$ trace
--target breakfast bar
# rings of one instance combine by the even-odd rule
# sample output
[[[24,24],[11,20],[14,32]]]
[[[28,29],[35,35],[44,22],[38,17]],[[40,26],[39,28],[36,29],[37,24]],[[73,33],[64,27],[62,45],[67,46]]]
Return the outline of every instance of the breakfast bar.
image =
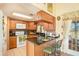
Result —
[[[35,38],[27,38],[26,43],[27,41],[26,45],[28,50],[27,51],[27,55],[30,56],[44,56],[44,54],[43,49],[49,46],[53,46],[55,44],[56,40],[55,38],[52,39],[47,41],[43,41],[42,43],[37,42],[37,39]]]

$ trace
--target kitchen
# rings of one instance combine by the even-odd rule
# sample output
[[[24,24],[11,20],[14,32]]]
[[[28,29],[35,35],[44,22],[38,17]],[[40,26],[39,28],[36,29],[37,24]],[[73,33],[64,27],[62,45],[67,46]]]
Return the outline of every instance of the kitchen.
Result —
[[[55,23],[51,23],[54,21],[55,21],[55,17],[51,16],[51,18],[54,18],[52,22],[44,20],[32,21],[26,21],[16,20],[9,18],[10,19],[9,22],[9,28],[10,26],[9,31],[10,31],[9,34],[10,32],[9,39],[10,37],[9,42],[9,49],[17,48],[17,46],[19,43],[18,44],[15,42],[19,42],[16,40],[19,35],[22,35],[20,36],[25,35],[25,39],[26,37],[25,41],[26,39],[25,44],[26,42],[25,46],[26,44],[27,54],[29,56],[31,56],[35,54],[35,57],[37,54],[37,56],[41,55],[41,56],[45,54],[42,52],[41,51],[44,51],[43,50],[44,48],[48,46],[46,45],[52,44],[56,41],[54,40],[50,40],[53,38],[49,38],[49,39],[46,37],[46,34],[48,34],[47,37],[48,36],[51,37],[51,35],[49,35],[50,34],[52,34],[49,32],[55,33]],[[50,16],[50,15],[43,11],[38,11],[41,13],[42,12],[46,14],[48,15],[46,16]],[[22,28],[17,29],[16,27],[19,26],[17,27],[21,27],[22,24]],[[24,34],[21,34],[21,31],[24,31]],[[34,47],[35,50],[33,50]],[[42,50],[40,51],[39,48],[40,49]],[[39,52],[37,52],[38,50]],[[48,42],[45,42],[46,41]]]
[[[1,47],[0,49],[1,53],[0,54],[6,56],[4,55],[9,56],[60,56],[64,55],[66,56],[79,55],[79,51],[78,53],[79,47],[79,42],[77,41],[79,41],[78,37],[79,39],[78,33],[79,27],[78,29],[79,25],[78,17],[79,13],[79,7],[77,7],[79,4],[74,4],[76,3],[70,4],[71,3],[64,4],[60,3],[62,4],[56,3],[47,3],[43,4],[42,2],[41,4],[33,3],[35,4],[31,3],[19,3],[21,4],[15,3],[10,3],[12,4],[7,3],[3,3],[1,4],[0,5],[0,12],[1,26],[0,24],[1,28],[1,39],[0,43]],[[75,10],[72,9],[74,8]]]
[[[56,18],[57,17],[53,16],[47,12],[38,8],[37,8],[31,4],[26,4],[27,6],[24,6],[25,4],[2,4],[0,5],[4,7],[0,7],[5,15],[8,15],[3,18],[5,19],[4,22],[5,22],[4,26],[4,30],[6,33],[6,37],[5,35],[6,39],[5,37],[5,42],[7,42],[6,44],[4,43],[6,47],[6,49],[3,49],[6,51],[2,54],[7,55],[12,55],[10,54],[14,55],[18,55],[33,56],[43,56],[46,54],[43,52],[44,48],[45,48],[54,44],[55,42],[56,44],[56,39],[61,36],[59,34],[57,35],[55,31],[56,31]],[[31,7],[29,8],[28,9],[27,8],[24,10],[21,8],[26,7],[27,7],[29,6]],[[27,16],[24,15],[25,13],[26,12],[26,14],[29,15],[31,16]],[[35,10],[37,11],[32,11],[31,9]],[[29,10],[29,13],[27,13],[28,12]],[[23,12],[24,14],[22,14]]]

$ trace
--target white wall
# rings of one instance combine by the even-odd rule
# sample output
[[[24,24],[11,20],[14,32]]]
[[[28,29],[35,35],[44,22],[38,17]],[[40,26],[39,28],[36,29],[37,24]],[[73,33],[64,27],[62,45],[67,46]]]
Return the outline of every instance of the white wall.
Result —
[[[61,15],[65,13],[75,11],[79,10],[79,3],[54,3],[54,13],[56,16]]]
[[[32,5],[36,6],[38,9],[42,10],[46,10],[46,6],[42,3],[33,3]]]

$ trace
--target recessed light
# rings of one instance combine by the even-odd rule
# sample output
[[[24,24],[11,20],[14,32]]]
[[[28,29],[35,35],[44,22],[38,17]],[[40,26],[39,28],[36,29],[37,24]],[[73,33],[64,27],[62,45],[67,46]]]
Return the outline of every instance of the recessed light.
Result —
[[[32,19],[32,17],[22,14],[18,13],[16,13],[14,11],[13,15],[16,16],[25,18]]]

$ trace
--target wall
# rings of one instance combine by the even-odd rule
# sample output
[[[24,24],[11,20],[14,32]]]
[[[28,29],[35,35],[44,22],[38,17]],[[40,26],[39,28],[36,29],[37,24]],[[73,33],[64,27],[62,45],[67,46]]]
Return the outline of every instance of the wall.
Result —
[[[75,11],[79,10],[79,6],[78,8],[79,3],[54,3],[53,7],[54,7],[53,11],[54,9],[54,13],[56,16],[61,15],[65,13]]]
[[[64,15],[62,14],[66,13],[79,10],[78,4],[79,5],[78,3],[54,3],[53,6],[53,13],[56,17],[59,16]],[[61,30],[62,20],[62,18],[60,21],[56,20],[56,26],[57,24],[56,28],[57,30],[55,31],[60,32],[61,32],[62,28]]]
[[[42,10],[46,10],[47,8],[46,9],[47,6],[43,3],[33,3],[32,5],[36,6],[38,9]]]
[[[2,52],[3,46],[4,39],[3,36],[3,22],[4,18],[3,20],[3,14],[1,10],[0,11],[0,56],[4,53]]]
[[[3,54],[4,56],[8,48],[8,33],[9,35],[8,30],[9,32],[7,25],[8,27],[8,22],[7,18],[8,20],[7,16],[4,16],[4,26],[3,24],[4,28],[4,35],[5,33],[3,44]]]

